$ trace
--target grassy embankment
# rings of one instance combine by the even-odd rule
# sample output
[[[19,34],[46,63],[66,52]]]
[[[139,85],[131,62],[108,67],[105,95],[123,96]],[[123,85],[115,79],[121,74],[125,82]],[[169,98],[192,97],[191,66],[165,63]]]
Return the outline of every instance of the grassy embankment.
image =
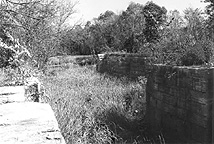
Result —
[[[144,119],[146,109],[145,92],[145,81],[130,82],[124,78],[118,79],[99,74],[94,71],[93,68],[82,67],[75,65],[73,65],[66,69],[57,68],[57,69],[48,69],[50,75],[45,77],[43,80],[47,93],[50,97],[50,103],[55,113],[62,133],[67,143],[67,144],[86,143],[98,144],[105,143],[152,143],[157,140],[146,137],[148,136]],[[162,143],[161,139],[157,138],[158,143]]]

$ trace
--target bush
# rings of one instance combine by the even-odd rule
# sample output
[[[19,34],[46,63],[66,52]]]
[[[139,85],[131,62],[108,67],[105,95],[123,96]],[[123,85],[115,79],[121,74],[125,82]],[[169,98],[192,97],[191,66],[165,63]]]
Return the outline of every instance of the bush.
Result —
[[[10,66],[8,66],[4,68],[1,69],[0,77],[1,81],[1,86],[9,86],[24,85],[26,82],[27,78],[32,77],[37,77],[41,74],[40,73],[37,69],[33,68],[30,66],[26,64],[24,65],[22,65],[18,67],[14,68]]]
[[[0,47],[0,68],[2,68],[10,65],[10,63],[13,59],[13,55],[15,54],[14,51],[10,50],[12,49],[7,49],[1,46]]]
[[[212,42],[208,41],[202,42],[202,41],[197,43],[193,46],[189,46],[189,48],[182,54],[184,55],[180,55],[178,61],[177,60],[177,65],[187,66],[198,65],[203,65],[207,63],[211,63],[211,60],[213,55],[213,51]]]
[[[90,56],[86,56],[76,57],[76,59],[75,59],[77,64],[81,66],[89,65],[93,65],[97,63],[98,59],[99,58],[96,58],[91,55]]]
[[[203,55],[201,58],[196,52],[192,51],[188,51],[185,55],[181,57],[179,63],[178,61],[178,65],[186,66],[199,65],[203,65],[205,62]]]

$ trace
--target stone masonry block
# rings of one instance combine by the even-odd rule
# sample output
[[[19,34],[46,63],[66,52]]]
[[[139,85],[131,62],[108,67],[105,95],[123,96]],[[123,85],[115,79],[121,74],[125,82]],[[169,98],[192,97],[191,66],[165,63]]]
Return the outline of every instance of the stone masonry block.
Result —
[[[188,104],[187,100],[186,100],[179,98],[177,100],[177,107],[184,109],[188,109]]]
[[[189,121],[197,125],[202,127],[207,128],[208,118],[208,117],[196,114],[197,113],[190,112],[189,119]]]
[[[164,94],[163,97],[163,102],[173,106],[177,105],[177,98],[166,94]]]
[[[189,124],[189,128],[187,130],[189,131],[191,139],[195,140],[196,141],[198,142],[196,143],[206,143],[208,142],[207,133],[208,129],[200,126],[196,124],[190,123]]]
[[[164,103],[163,111],[170,114],[171,115],[176,115],[176,107],[173,106],[166,103]]]
[[[212,109],[214,93],[214,87],[213,68],[189,67],[174,67],[162,65],[155,65],[153,71],[154,71],[148,79],[147,87],[148,86],[152,87],[152,91],[147,95],[148,99],[151,95],[153,98],[154,111],[161,110],[160,116],[161,118],[156,117],[155,119],[160,123],[161,130],[169,134],[174,133],[174,136],[178,136],[181,135],[181,139],[189,143],[193,142],[200,143],[212,143],[212,120],[214,119]]]

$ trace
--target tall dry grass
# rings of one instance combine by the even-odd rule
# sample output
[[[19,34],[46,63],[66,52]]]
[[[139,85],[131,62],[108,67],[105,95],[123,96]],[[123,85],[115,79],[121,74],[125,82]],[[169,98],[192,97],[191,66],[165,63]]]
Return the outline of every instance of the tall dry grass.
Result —
[[[145,81],[130,82],[124,78],[119,79],[98,74],[92,69],[85,67],[80,67],[74,65],[67,69],[55,69],[49,70],[50,75],[43,77],[43,83],[46,87],[46,91],[50,98],[50,103],[55,113],[62,133],[67,143],[67,144],[86,143],[96,144],[117,143],[152,143],[146,136],[146,133],[144,119],[146,107],[145,94]]]

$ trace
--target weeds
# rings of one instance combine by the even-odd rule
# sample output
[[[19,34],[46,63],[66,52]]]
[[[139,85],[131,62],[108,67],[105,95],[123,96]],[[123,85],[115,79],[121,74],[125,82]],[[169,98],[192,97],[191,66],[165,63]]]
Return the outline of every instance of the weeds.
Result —
[[[73,65],[69,69],[56,71],[58,75],[50,75],[43,77],[43,83],[50,98],[50,103],[55,113],[62,133],[67,143],[67,144],[86,143],[96,144],[124,143],[148,143],[148,141],[145,137],[145,128],[146,130],[144,119],[146,109],[145,94],[145,83],[141,82],[129,82],[124,78],[118,79],[99,74],[92,70],[85,67],[81,67]]]

